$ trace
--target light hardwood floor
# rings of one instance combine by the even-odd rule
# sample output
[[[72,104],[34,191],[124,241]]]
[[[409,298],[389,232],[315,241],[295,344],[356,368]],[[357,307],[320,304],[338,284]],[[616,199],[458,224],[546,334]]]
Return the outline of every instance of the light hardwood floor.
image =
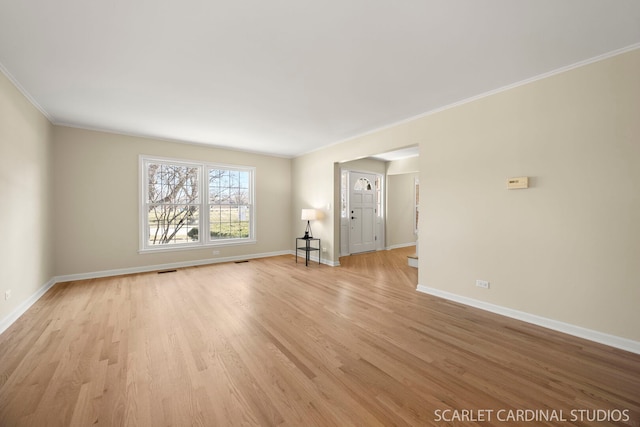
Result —
[[[481,425],[525,425],[498,421],[497,410],[505,417],[523,409],[566,418],[566,422],[532,422],[527,425],[640,425],[640,356],[565,335],[416,292],[417,270],[406,265],[410,248],[341,258],[342,267],[297,263],[289,256],[183,269],[167,274],[150,273],[57,284],[0,337],[0,426],[231,426],[235,425],[292,426],[474,425],[470,422],[445,423],[437,419],[458,416],[478,417],[481,410],[492,419]],[[610,416],[626,409],[630,421],[597,423],[572,421],[571,410],[606,410]]]

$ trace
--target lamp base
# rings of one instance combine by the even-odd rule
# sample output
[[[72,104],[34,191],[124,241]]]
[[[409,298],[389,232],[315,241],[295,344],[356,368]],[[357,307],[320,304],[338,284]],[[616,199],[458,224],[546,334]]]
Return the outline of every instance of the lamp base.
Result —
[[[311,222],[307,221],[307,225],[303,239],[308,239],[313,238],[311,230],[310,223]]]

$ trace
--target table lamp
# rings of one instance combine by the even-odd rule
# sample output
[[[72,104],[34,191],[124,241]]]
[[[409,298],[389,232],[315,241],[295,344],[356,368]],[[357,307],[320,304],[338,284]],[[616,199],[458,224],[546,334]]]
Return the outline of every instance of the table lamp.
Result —
[[[318,216],[317,215],[317,211],[314,209],[302,209],[301,218],[301,220],[307,220],[307,225],[303,239],[308,239],[313,238],[311,229],[310,224],[310,220],[316,220]]]

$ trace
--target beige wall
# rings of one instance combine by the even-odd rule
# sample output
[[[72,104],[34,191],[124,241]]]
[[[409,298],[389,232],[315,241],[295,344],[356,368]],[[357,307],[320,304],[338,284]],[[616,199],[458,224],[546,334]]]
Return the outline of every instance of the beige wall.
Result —
[[[414,227],[415,180],[419,177],[419,156],[392,161],[386,163],[387,186],[386,245],[387,247],[402,246],[409,244],[415,244],[417,238]]]
[[[386,246],[391,247],[415,244],[416,240],[416,236],[414,228],[415,186],[415,180],[418,176],[417,172],[405,174],[389,175],[387,177],[386,232]]]
[[[51,156],[51,124],[15,87],[0,71],[0,234],[2,241],[0,245],[0,321],[5,318],[46,284],[53,276],[53,264],[51,254],[51,240],[53,225],[50,208]],[[4,295],[6,290],[12,290],[12,297],[6,301]]]
[[[640,141],[640,49],[524,85],[294,159],[292,168],[294,209],[304,200],[334,200],[335,193],[332,181],[334,162],[368,155],[420,143],[421,206],[419,280],[421,285],[630,339],[640,341],[640,310],[636,309],[640,296]],[[506,178],[523,175],[531,177],[531,189],[506,191]],[[334,219],[330,214],[322,232],[336,260]],[[489,291],[474,287],[475,278],[491,281]]]
[[[56,220],[55,247],[56,275],[67,275],[181,262],[286,251],[293,249],[291,230],[291,160],[287,159],[228,150],[55,126],[54,135],[55,216]],[[214,256],[211,248],[139,254],[139,158],[141,154],[155,156],[191,159],[256,167],[256,199],[257,219],[256,226],[257,244],[216,247],[220,254]]]
[[[640,311],[637,306],[640,296],[640,146],[640,51],[634,51],[502,93],[428,118],[429,136],[421,150],[421,198],[425,220],[421,223],[420,284],[584,327],[640,341]],[[532,189],[505,191],[506,178],[522,175],[532,177]],[[474,279],[491,280],[490,291],[474,287]]]

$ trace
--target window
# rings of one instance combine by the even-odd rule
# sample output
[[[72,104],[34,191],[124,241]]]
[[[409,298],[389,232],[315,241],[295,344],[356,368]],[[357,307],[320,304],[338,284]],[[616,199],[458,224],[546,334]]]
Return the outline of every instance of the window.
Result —
[[[381,175],[377,175],[375,180],[376,198],[376,214],[378,218],[382,218],[382,177]]]
[[[346,218],[348,217],[347,213],[348,209],[347,197],[348,189],[348,171],[344,170],[341,173],[341,218]]]
[[[167,245],[185,243],[193,240],[198,241],[197,232],[194,237],[191,229],[198,229],[200,213],[199,178],[201,171],[201,167],[193,165],[158,163],[148,163],[146,168],[147,188],[145,216],[147,224],[145,228],[149,245]]]
[[[419,215],[419,179],[415,177],[414,186],[414,201],[415,199],[414,208],[414,233],[416,234],[418,233]]]
[[[359,191],[370,191],[372,190],[372,186],[370,181],[366,178],[363,177],[359,177],[354,186],[354,190]]]
[[[251,173],[246,170],[238,170],[222,168],[208,168],[209,188],[209,211],[210,237],[213,241],[228,239],[248,238],[250,234],[251,203],[249,182]]]
[[[140,251],[200,247],[210,245],[249,243],[255,243],[253,190],[254,184],[254,168],[236,166],[208,164],[178,160],[141,157],[141,183],[142,187]]]

